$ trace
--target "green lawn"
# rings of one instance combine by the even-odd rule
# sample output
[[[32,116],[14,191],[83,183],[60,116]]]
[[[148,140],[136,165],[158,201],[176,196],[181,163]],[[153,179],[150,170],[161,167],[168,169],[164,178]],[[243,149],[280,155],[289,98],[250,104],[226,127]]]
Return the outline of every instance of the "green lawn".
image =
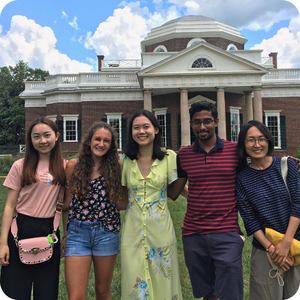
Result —
[[[183,220],[186,209],[186,198],[180,197],[174,202],[170,200],[168,202],[169,209],[173,220],[178,243],[179,261],[183,298],[185,300],[194,300],[194,299],[187,269],[185,265],[181,235],[181,228],[183,224]],[[249,290],[250,259],[251,249],[251,239],[247,238],[244,248],[243,253],[244,279],[244,299],[248,300]],[[120,270],[120,257],[118,256],[115,268],[113,281],[112,284],[112,300],[121,300],[120,289],[120,279],[121,275]],[[59,300],[68,300],[64,274],[64,259],[62,259],[61,264],[60,289],[59,290]],[[4,179],[0,177],[0,220],[2,219],[2,215],[6,198],[7,189],[2,186]],[[94,273],[92,268],[90,274],[90,278],[86,300],[95,300],[94,287]],[[240,219],[240,224],[243,232],[245,232],[242,221]],[[124,216],[124,212],[122,212],[122,216]]]

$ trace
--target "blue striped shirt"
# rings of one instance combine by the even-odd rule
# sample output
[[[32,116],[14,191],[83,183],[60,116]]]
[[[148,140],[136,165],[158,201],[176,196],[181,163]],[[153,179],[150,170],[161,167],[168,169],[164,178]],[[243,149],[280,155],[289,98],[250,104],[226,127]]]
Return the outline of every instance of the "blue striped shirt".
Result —
[[[238,207],[246,229],[248,236],[253,234],[259,230],[264,230],[266,228],[271,228],[285,235],[291,215],[300,219],[300,184],[299,171],[295,163],[292,159],[288,159],[288,169],[287,182],[289,191],[292,199],[292,204],[281,173],[281,158],[273,157],[273,161],[269,167],[263,170],[258,170],[254,169],[249,166],[238,174],[236,181],[236,188],[238,200]],[[264,247],[253,237],[253,244],[256,248],[264,250]],[[300,225],[294,237],[294,238],[300,241]]]

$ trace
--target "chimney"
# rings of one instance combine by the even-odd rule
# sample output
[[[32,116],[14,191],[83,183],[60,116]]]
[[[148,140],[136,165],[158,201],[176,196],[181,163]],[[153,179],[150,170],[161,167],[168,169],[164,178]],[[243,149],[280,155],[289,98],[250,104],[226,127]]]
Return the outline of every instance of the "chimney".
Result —
[[[273,66],[276,70],[277,68],[277,54],[279,53],[275,52],[271,52],[269,55],[269,57],[272,57],[273,59]]]
[[[102,71],[101,70],[102,62],[104,59],[104,55],[97,55],[98,61],[98,72]]]

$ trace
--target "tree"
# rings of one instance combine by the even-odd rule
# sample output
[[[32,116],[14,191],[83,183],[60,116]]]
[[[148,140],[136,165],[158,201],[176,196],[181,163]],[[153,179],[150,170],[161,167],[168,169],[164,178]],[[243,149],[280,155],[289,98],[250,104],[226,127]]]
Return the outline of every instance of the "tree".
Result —
[[[45,80],[45,77],[49,76],[49,72],[39,69],[33,69],[28,67],[28,63],[21,61],[15,66],[1,67],[0,70],[0,145],[15,145],[25,143],[25,112],[24,101],[18,95],[25,89],[25,85],[24,81]]]

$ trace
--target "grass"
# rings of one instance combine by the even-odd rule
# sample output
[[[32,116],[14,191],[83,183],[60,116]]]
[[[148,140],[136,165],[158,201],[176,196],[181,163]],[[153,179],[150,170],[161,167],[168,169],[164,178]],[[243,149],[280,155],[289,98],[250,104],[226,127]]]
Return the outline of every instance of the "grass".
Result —
[[[186,209],[186,198],[180,197],[174,202],[168,199],[168,205],[173,222],[178,243],[179,263],[180,272],[182,288],[183,300],[194,300],[193,294],[188,272],[184,260],[183,248],[181,236],[181,229]],[[250,266],[251,244],[251,238],[247,238],[246,241],[243,252],[244,280],[244,300],[249,300],[249,284]],[[120,289],[121,281],[121,273],[120,256],[118,256],[115,267],[113,280],[112,283],[112,300],[121,300],[121,295]],[[62,259],[60,269],[59,300],[67,300],[68,298],[64,274],[64,259]],[[95,284],[94,277],[94,272],[92,267],[90,274],[86,300],[95,300],[94,285]],[[2,186],[4,179],[0,177],[0,221],[1,221],[6,198],[7,189]],[[242,220],[240,218],[239,222],[243,232],[245,232]],[[124,212],[121,212],[122,218],[124,217]]]

